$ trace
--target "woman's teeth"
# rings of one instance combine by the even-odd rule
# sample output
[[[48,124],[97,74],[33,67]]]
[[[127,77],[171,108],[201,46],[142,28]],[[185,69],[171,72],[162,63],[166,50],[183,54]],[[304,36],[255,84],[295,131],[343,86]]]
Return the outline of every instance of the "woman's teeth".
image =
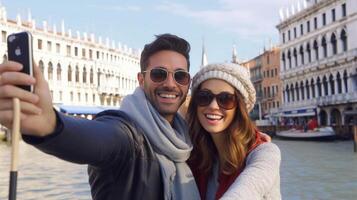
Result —
[[[223,118],[223,116],[211,114],[206,114],[206,116],[205,114],[206,118],[213,120],[219,120]]]

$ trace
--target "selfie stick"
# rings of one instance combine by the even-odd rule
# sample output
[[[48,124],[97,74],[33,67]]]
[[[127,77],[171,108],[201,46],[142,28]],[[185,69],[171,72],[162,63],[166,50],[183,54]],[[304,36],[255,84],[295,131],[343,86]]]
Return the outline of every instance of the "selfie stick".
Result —
[[[14,98],[13,100],[14,108],[14,116],[12,130],[12,142],[11,163],[10,175],[9,196],[9,200],[16,200],[17,184],[17,177],[18,171],[17,173],[18,159],[19,149],[20,129],[20,102],[18,98]]]

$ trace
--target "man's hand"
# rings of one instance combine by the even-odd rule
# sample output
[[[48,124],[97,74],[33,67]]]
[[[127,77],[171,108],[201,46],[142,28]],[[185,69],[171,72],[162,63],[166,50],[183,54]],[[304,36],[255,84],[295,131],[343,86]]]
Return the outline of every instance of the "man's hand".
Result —
[[[37,136],[44,136],[48,135],[54,131],[56,124],[56,115],[53,109],[51,96],[48,84],[44,78],[39,68],[34,63],[34,77],[20,72],[22,65],[16,62],[8,61],[0,65],[0,123],[6,127],[11,129],[14,115],[13,110],[13,98],[19,98],[21,106],[21,132],[25,134]],[[34,93],[29,92],[18,87],[15,85],[34,85]]]

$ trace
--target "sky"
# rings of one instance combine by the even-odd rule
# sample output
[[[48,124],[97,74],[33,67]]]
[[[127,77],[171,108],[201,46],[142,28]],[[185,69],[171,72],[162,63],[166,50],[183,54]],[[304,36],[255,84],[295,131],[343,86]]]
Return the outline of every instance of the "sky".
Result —
[[[94,33],[96,37],[108,38],[134,49],[142,49],[145,44],[151,42],[157,34],[172,33],[184,38],[191,44],[191,74],[197,72],[201,63],[202,45],[204,43],[209,63],[232,61],[232,47],[235,45],[239,59],[244,60],[249,60],[259,55],[265,46],[278,45],[279,37],[276,25],[280,23],[279,14],[279,9],[299,0],[169,0],[89,0],[85,1],[67,0],[56,1],[42,0],[0,0],[1,4],[6,7],[8,19],[16,19],[16,15],[20,14],[23,21],[27,19],[28,10],[36,21],[36,26],[42,27],[42,21],[47,21],[49,28],[55,24],[60,31],[61,21],[64,20],[66,29],[72,29],[72,36],[77,30],[81,32]]]

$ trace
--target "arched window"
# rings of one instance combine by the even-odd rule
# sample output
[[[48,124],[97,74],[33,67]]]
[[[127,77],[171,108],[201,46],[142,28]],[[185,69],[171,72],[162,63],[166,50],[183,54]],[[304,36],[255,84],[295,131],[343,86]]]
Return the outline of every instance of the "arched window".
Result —
[[[290,102],[290,94],[289,87],[287,84],[286,89],[286,99],[287,97],[286,102]]]
[[[304,65],[305,64],[304,55],[304,51],[303,46],[300,46],[300,50],[299,51],[301,59],[301,64]]]
[[[325,59],[327,56],[327,44],[325,36],[324,36],[321,41],[321,45],[323,49],[323,55]]]
[[[309,82],[307,79],[305,83],[306,94],[306,96],[307,94],[306,99],[310,99],[310,89]]]
[[[324,90],[324,96],[328,96],[328,84],[326,76],[324,76],[322,81]]]
[[[315,39],[313,46],[313,47],[315,54],[315,59],[318,60],[319,60],[319,47],[317,42]]]
[[[285,71],[286,69],[286,65],[285,54],[283,51],[282,56],[282,61],[284,69]]]
[[[311,60],[311,52],[310,43],[307,43],[306,50],[306,51],[308,55],[308,61],[310,64]]]
[[[335,93],[335,86],[332,74],[329,76],[329,82],[331,93],[331,95],[334,95]]]
[[[345,86],[346,90],[346,93],[348,93],[348,86],[347,79],[348,79],[346,70],[345,69],[343,76],[343,82]]]
[[[79,80],[79,68],[80,67],[76,66],[75,71],[75,82],[77,82],[78,84]]]
[[[317,81],[318,95],[318,97],[321,97],[322,95],[321,81],[319,77],[318,76]]]
[[[56,75],[57,73],[57,80],[61,80],[61,72],[62,72],[60,63],[58,63],[57,66]]]
[[[296,99],[298,102],[300,100],[299,87],[298,83],[295,83]]]
[[[342,48],[344,52],[348,50],[347,39],[347,35],[345,30],[342,30],[341,33],[340,37],[341,39],[342,44]]]
[[[94,80],[94,75],[92,67],[90,70],[90,84],[93,84]]]
[[[295,47],[293,53],[295,63],[295,67],[299,66],[298,65],[297,55],[297,51]]]
[[[69,82],[73,81],[72,80],[72,69],[70,65],[68,67],[68,77],[67,77]]]
[[[6,53],[4,56],[3,54],[3,63],[8,60],[7,57]]]
[[[292,98],[291,97],[292,101],[295,101],[295,92],[293,84],[290,85],[290,90]]]
[[[49,62],[48,65],[48,80],[53,80],[53,66],[51,62]]]
[[[342,93],[342,85],[341,76],[339,72],[338,72],[336,77],[337,85],[337,93],[340,94]]]
[[[330,40],[332,47],[332,51],[333,55],[337,54],[337,42],[335,34],[333,33],[331,36],[331,40]]]
[[[291,57],[291,53],[289,49],[288,53],[288,57],[289,69],[293,68],[292,67]]]
[[[303,81],[301,81],[300,86],[301,96],[301,100],[304,100],[305,98],[304,90],[304,86]]]
[[[87,79],[87,75],[86,68],[84,65],[82,77],[83,79],[83,83],[86,83]]]
[[[42,60],[40,60],[39,63],[39,67],[41,71],[41,72],[44,76],[44,64]]]
[[[311,84],[310,85],[312,94],[312,98],[315,98],[316,97],[315,90],[315,86],[314,79],[311,79],[311,83],[310,81]]]

